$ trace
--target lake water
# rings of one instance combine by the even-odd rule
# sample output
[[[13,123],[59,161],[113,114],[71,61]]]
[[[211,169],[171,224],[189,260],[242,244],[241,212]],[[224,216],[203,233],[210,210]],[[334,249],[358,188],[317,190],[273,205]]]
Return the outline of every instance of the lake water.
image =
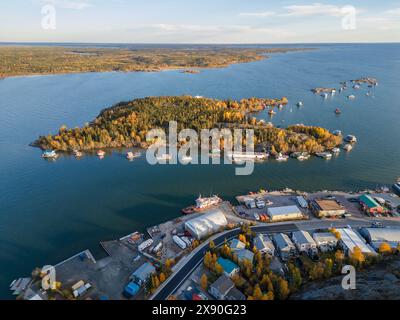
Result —
[[[400,44],[384,44],[379,45],[324,45],[315,51],[275,54],[268,60],[231,66],[227,68],[203,70],[200,74],[185,74],[174,71],[154,73],[99,73],[11,78],[0,80],[0,298],[9,298],[8,285],[15,277],[29,275],[34,267],[57,262],[89,247],[96,254],[100,254],[99,241],[113,239],[181,215],[179,209],[190,204],[199,193],[207,195],[217,192],[222,198],[232,200],[234,196],[252,190],[289,187],[308,191],[320,189],[351,190],[392,183],[400,174]],[[143,157],[132,162],[127,161],[122,152],[115,151],[102,160],[94,156],[85,156],[79,161],[71,157],[61,157],[53,163],[40,158],[40,150],[28,146],[37,136],[56,131],[61,125],[80,126],[94,118],[100,110],[120,101],[154,95],[178,95],[182,94],[199,95],[216,98],[271,97],[288,96],[290,103],[271,120],[276,125],[285,126],[296,123],[318,125],[356,135],[359,141],[351,153],[341,155],[329,161],[316,158],[303,162],[292,160],[285,163],[268,162],[256,165],[254,173],[250,176],[234,176],[234,165],[204,166],[149,166]],[[379,85],[373,92],[373,97],[366,97],[366,85],[362,91],[354,91],[356,98],[353,102],[345,98],[353,89],[326,100],[308,91],[315,86],[339,87],[339,81],[357,78],[364,76],[378,77]],[[333,113],[338,106],[343,112],[339,117]],[[297,108],[295,103],[301,99],[305,107]],[[269,119],[265,112],[257,116]]]

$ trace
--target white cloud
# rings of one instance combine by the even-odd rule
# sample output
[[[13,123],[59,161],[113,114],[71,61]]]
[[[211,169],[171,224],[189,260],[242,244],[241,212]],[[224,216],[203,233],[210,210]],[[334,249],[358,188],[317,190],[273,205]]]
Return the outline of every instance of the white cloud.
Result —
[[[393,16],[400,16],[400,8],[396,8],[394,9],[388,10],[383,13],[383,14]]]
[[[300,16],[298,17],[305,16],[323,15],[334,16],[342,16],[342,7],[334,5],[324,4],[318,3],[314,3],[310,5],[293,5],[284,7],[288,12],[281,14],[284,16]]]
[[[77,10],[81,10],[94,6],[87,0],[41,0],[40,2],[43,4],[50,4],[60,8]]]
[[[250,13],[252,12],[248,13],[240,13],[239,16],[243,16],[260,17],[266,17],[275,15],[276,13],[272,11],[266,11],[264,12],[256,12]]]

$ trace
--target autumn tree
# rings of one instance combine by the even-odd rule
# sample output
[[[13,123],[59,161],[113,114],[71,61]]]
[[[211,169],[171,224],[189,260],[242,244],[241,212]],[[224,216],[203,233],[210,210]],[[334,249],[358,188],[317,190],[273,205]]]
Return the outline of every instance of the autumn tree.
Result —
[[[351,252],[350,254],[350,258],[354,265],[357,266],[361,266],[365,260],[365,257],[361,250],[358,246],[355,246]]]
[[[387,242],[383,242],[379,247],[379,253],[383,254],[384,255],[390,254],[392,252],[392,248],[391,247]]]
[[[206,274],[203,274],[200,280],[201,287],[203,290],[207,290],[208,286],[208,278]]]

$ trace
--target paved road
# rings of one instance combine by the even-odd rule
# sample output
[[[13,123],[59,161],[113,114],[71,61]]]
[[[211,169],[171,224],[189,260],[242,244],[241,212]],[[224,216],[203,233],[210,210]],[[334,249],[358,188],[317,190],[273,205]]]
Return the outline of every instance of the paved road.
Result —
[[[180,285],[184,281],[189,277],[193,270],[201,263],[206,251],[209,250],[208,244],[204,244],[194,255],[190,257],[188,261],[177,271],[172,274],[167,280],[165,284],[152,298],[152,300],[164,300],[168,298]],[[252,227],[252,230],[258,232],[270,233],[277,232],[290,232],[298,230],[298,227],[294,224],[285,224],[281,225],[272,225],[256,226]],[[215,246],[222,245],[226,238],[227,240],[236,236],[240,233],[240,229],[233,229],[221,235],[214,239]]]

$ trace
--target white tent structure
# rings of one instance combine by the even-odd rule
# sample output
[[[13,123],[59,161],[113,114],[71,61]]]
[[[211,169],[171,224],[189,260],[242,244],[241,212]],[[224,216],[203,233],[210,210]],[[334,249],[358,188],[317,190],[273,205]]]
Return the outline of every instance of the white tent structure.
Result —
[[[190,220],[185,223],[185,229],[195,238],[200,239],[205,237],[211,234],[216,232],[227,225],[228,222],[223,212],[219,210],[215,210],[196,218]]]

